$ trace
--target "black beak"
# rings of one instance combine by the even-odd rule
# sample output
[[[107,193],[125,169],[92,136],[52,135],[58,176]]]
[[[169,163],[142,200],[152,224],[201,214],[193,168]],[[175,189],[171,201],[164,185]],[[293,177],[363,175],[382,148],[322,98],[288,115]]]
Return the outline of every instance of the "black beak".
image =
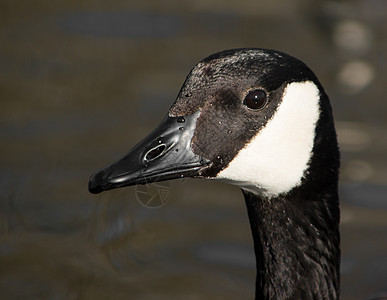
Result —
[[[210,163],[207,159],[200,157],[192,152],[191,147],[191,142],[195,129],[197,120],[200,114],[200,110],[191,115],[182,117],[171,117],[167,116],[157,128],[144,139],[136,145],[127,155],[117,162],[96,172],[90,177],[89,184],[89,191],[94,194],[108,190],[121,187],[167,180],[185,177],[194,177],[200,175],[200,170],[206,167]]]

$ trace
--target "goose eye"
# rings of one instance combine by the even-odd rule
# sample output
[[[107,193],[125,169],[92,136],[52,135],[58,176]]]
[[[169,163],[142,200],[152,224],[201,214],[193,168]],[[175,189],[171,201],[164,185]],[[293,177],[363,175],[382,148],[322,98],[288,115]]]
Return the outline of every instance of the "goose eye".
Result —
[[[249,108],[251,109],[258,110],[262,109],[266,106],[267,102],[267,96],[265,91],[258,89],[257,90],[253,90],[248,93],[245,98],[243,103]]]

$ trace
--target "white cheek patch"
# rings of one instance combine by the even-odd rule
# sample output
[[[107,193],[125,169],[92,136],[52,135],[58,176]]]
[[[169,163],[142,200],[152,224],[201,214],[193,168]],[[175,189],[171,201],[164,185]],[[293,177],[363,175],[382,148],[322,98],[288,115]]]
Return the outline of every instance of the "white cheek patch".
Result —
[[[268,122],[235,157],[226,168],[218,173],[216,178],[238,185],[247,190],[272,197],[289,191],[300,184],[303,176],[308,167],[308,163],[311,157],[315,135],[315,127],[320,114],[319,102],[320,94],[316,85],[312,81],[290,83],[285,89],[283,99],[274,115]]]

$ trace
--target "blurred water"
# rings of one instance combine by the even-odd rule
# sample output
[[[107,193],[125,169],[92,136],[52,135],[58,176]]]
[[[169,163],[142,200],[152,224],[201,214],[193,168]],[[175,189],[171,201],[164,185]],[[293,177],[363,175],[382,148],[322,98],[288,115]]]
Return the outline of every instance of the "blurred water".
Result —
[[[59,24],[59,28],[69,34],[78,34],[82,36],[89,36],[115,38],[123,37],[132,39],[137,38],[165,38],[177,36],[183,28],[183,23],[180,16],[176,15],[170,15],[153,13],[126,11],[117,11],[113,12],[103,11],[94,12],[73,12],[61,18],[54,23]]]
[[[363,299],[387,288],[387,158],[387,124],[385,95],[387,39],[387,2],[376,0],[288,2],[267,0],[259,2],[241,1],[208,2],[204,1],[159,3],[153,0],[142,3],[115,1],[107,5],[103,2],[54,2],[36,1],[28,3],[6,1],[0,2],[0,136],[2,143],[0,150],[0,299],[252,299],[254,292],[255,268],[250,230],[242,196],[238,189],[218,183],[195,180],[173,181],[168,187],[168,202],[160,208],[148,209],[140,203],[134,187],[95,196],[87,192],[87,178],[96,169],[118,158],[162,120],[191,67],[207,55],[226,48],[243,47],[262,47],[279,49],[302,59],[316,72],[332,100],[342,152],[341,190],[342,208],[342,299]]]

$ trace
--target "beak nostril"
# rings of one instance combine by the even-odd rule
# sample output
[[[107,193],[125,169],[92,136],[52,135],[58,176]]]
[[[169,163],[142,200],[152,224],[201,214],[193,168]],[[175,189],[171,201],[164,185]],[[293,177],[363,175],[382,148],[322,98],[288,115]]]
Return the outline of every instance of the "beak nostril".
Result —
[[[164,151],[166,147],[163,143],[162,145],[158,145],[158,146],[148,151],[145,156],[145,160],[149,161],[154,159],[161,155]]]

